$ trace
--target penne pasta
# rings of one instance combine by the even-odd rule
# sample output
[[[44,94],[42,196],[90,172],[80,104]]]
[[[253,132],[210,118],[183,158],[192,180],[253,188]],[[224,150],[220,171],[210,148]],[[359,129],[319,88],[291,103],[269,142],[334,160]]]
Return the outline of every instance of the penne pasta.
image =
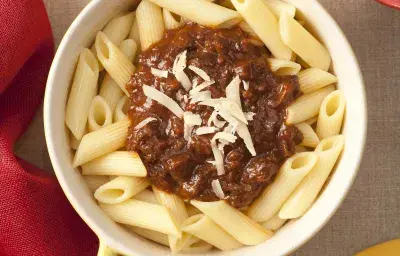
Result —
[[[337,82],[338,81],[337,77],[331,74],[330,73],[317,68],[309,68],[299,72],[298,77],[299,79],[300,89],[304,94],[310,93],[326,86]]]
[[[296,144],[295,148],[295,152],[298,153],[304,152],[308,152],[308,151],[305,147],[301,146],[297,146]]]
[[[180,237],[181,235],[178,228],[171,215],[167,208],[157,204],[153,204],[133,199],[129,199],[125,201],[117,204],[107,204],[99,203],[100,206],[105,213],[114,221],[118,223],[145,228],[163,233]]]
[[[116,252],[100,239],[99,243],[99,247],[98,251],[97,256],[116,256],[120,255]]]
[[[150,203],[157,204],[158,204],[158,202],[154,194],[154,192],[148,189],[145,189],[134,196],[134,199]]]
[[[264,43],[274,56],[279,59],[290,60],[292,55],[291,49],[283,43],[279,31],[279,26],[277,18],[274,15],[269,9],[263,0],[231,0],[236,9],[250,26],[258,36]],[[265,26],[266,23],[269,26]]]
[[[150,181],[146,178],[142,178],[125,176],[120,176],[114,179],[101,186],[95,191],[94,196],[98,201],[102,203],[113,204],[119,203],[124,201],[132,197],[145,189],[150,185]]]
[[[204,253],[210,251],[213,247],[213,246],[204,241],[199,241],[195,243],[194,243],[189,247],[184,249],[182,252],[185,253],[191,254],[196,253],[194,254]]]
[[[198,24],[210,27],[214,27],[223,28],[230,27],[237,24],[241,21],[241,17],[237,12],[216,4],[207,1],[201,0],[193,0],[189,1],[185,0],[148,0],[182,17]]]
[[[119,16],[114,18],[104,27],[103,32],[115,45],[119,45],[124,39],[126,39],[131,29],[134,18],[134,13],[130,12],[129,13],[125,13]],[[96,48],[94,44],[91,49],[91,50],[96,58],[98,58]],[[101,62],[99,62],[100,71],[101,70],[105,69],[104,68]]]
[[[276,214],[287,199],[301,181],[310,171],[315,165],[318,159],[318,155],[314,152],[305,152],[301,153],[297,153],[288,159],[285,162],[280,169],[277,176],[272,184],[268,186],[250,207],[247,214],[250,218],[258,222],[263,222],[270,219]]]
[[[73,134],[71,133],[68,135],[70,136],[70,140],[69,141],[71,149],[75,150],[79,147],[80,141],[81,140],[77,140]],[[87,132],[87,130],[85,129],[86,131],[83,133],[86,134]]]
[[[131,230],[135,233],[145,238],[160,244],[167,246],[169,246],[168,237],[167,235],[159,232],[148,229],[132,226],[127,226],[127,228]]]
[[[279,19],[282,14],[283,13],[287,14],[290,17],[294,18],[296,13],[296,8],[292,5],[285,2],[281,0],[263,0],[264,2],[275,16]]]
[[[239,27],[251,37],[253,38],[261,41],[261,40],[258,36],[246,21],[243,21],[239,23]]]
[[[201,213],[201,211],[192,205],[190,204],[186,204],[186,207],[189,218],[190,217],[197,214]]]
[[[99,187],[103,185],[109,181],[108,177],[104,176],[88,175],[84,176],[83,177],[83,178],[86,184],[90,191],[94,193]]]
[[[222,228],[233,237],[241,243],[247,245],[256,245],[261,243],[265,241],[270,238],[273,234],[272,232],[264,228],[238,210],[234,208],[229,205],[223,200],[214,202],[204,202],[193,200],[191,200],[191,204],[197,208]]]
[[[135,70],[135,68],[133,65],[121,50],[118,49],[115,44],[111,42],[108,38],[103,32],[99,32],[96,38],[95,44],[98,57],[99,60],[102,64],[111,77],[118,85],[125,94],[129,97],[129,94],[126,88],[126,83],[129,81]]]
[[[321,139],[323,139],[335,135],[339,134],[341,129],[344,115],[345,107],[346,103],[345,102],[345,98],[343,92],[340,90],[336,90],[328,95],[323,101],[319,112],[317,124],[316,128],[316,132]]]
[[[284,219],[280,218],[278,213],[276,214],[268,220],[260,224],[267,229],[275,232],[283,226],[287,220],[288,219]]]
[[[103,97],[108,104],[113,114],[115,109],[118,102],[124,94],[123,92],[116,82],[112,79],[108,73],[105,76],[100,89],[99,95]],[[127,39],[122,42],[119,46],[119,48],[125,55],[130,62],[133,62],[137,51],[137,45],[133,39]]]
[[[320,89],[309,94],[303,95],[295,100],[287,109],[287,113],[286,124],[295,124],[303,122],[317,115],[322,103],[326,96],[335,90],[335,86],[331,85]]]
[[[130,104],[129,98],[124,95],[119,100],[114,112],[114,118],[113,118],[115,122],[120,121],[127,118],[127,114],[129,110]]]
[[[138,24],[137,20],[136,13],[135,13],[131,30],[129,34],[128,38],[134,40],[137,45],[137,48],[138,52],[141,51],[140,37]]]
[[[153,186],[153,191],[158,202],[160,204],[167,208],[170,212],[176,222],[178,227],[181,227],[182,223],[188,218],[188,214],[186,210],[185,203],[179,196],[165,192]],[[177,252],[183,249],[191,235],[183,233],[180,239],[174,236],[168,236],[170,249],[174,252]]]
[[[310,126],[317,122],[318,116],[315,116],[311,118],[306,120],[305,123],[309,124]]]
[[[319,158],[318,162],[308,174],[301,182],[284,204],[279,212],[279,217],[285,219],[297,218],[303,215],[311,206],[315,200],[328,177],[336,162],[344,146],[344,135],[337,135],[322,140],[315,150],[315,153],[318,154]]]
[[[96,158],[116,150],[124,146],[130,124],[130,120],[123,120],[110,125],[109,125],[98,130],[87,134],[83,137],[81,142],[76,152],[73,162],[73,167],[76,167],[88,162]],[[112,173],[107,175],[113,175]]]
[[[173,16],[175,15],[168,10],[167,9],[163,9],[163,16],[165,27],[168,30],[173,29],[177,29],[182,27],[185,25],[185,21],[180,17],[179,16],[175,17]]]
[[[88,119],[88,128],[89,132],[92,132],[104,127],[112,123],[112,114],[109,106],[107,103],[101,96],[97,95],[92,100],[89,112]]]
[[[268,58],[268,62],[271,70],[273,72],[277,75],[280,76],[291,75],[295,75],[299,72],[301,68],[300,64],[290,61],[278,59],[270,58]]]
[[[136,16],[138,24],[139,33],[141,45],[141,48],[143,51],[153,44],[159,41],[162,37],[164,33],[165,28],[164,27],[164,22],[161,8],[157,5],[147,0],[142,0],[138,6],[136,10]]]
[[[110,153],[106,154],[82,165],[82,175],[106,175],[129,176],[144,177],[147,175],[147,171],[139,156],[136,152],[126,151],[117,151]],[[127,121],[119,121],[124,123]]]
[[[309,124],[308,124],[304,122],[303,123],[295,124],[295,125],[300,131],[303,135],[303,139],[301,143],[299,144],[302,146],[310,147],[314,148],[319,144],[320,140],[317,135]]]
[[[89,112],[91,102],[97,92],[97,85],[99,74],[99,69],[97,61],[93,55],[88,49],[84,49],[80,55],[70,92],[66,106],[66,114],[65,121],[67,126],[73,135],[77,140],[81,140],[84,134]]]
[[[325,47],[311,34],[303,27],[292,17],[285,14],[280,16],[279,22],[281,37],[285,44],[298,55],[308,64],[312,67],[321,69],[327,71],[329,68],[331,61],[329,53]]]
[[[243,245],[230,235],[213,221],[208,217],[203,214],[198,214],[193,216],[192,216],[186,220],[183,224],[181,228],[182,231],[189,233],[205,241],[219,249],[224,251],[231,250],[242,247]]]

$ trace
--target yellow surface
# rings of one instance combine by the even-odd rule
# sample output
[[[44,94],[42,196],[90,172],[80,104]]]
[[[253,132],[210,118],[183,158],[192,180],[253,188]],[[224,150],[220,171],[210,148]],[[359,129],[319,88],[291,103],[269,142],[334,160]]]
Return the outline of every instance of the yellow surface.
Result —
[[[400,239],[396,239],[380,244],[376,245],[356,254],[355,256],[396,256],[400,255]]]

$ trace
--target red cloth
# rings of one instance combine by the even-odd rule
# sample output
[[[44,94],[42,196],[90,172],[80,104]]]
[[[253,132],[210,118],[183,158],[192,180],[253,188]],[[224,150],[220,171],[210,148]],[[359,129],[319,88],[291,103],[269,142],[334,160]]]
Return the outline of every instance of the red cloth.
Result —
[[[41,170],[15,157],[13,153],[13,145],[25,130],[42,101],[46,79],[53,55],[53,41],[51,29],[44,5],[41,0],[0,0],[0,256],[81,256],[96,255],[97,245],[97,240],[95,236],[79,217],[68,202],[55,178],[44,174]]]

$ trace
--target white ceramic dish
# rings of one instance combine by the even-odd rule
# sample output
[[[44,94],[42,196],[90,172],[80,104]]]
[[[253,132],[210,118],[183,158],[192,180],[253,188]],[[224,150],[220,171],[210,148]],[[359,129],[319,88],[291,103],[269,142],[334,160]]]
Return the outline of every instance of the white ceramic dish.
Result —
[[[44,104],[44,121],[47,145],[55,173],[66,195],[73,206],[82,218],[99,237],[111,247],[126,255],[144,256],[161,255],[171,255],[168,249],[129,233],[109,219],[97,205],[77,170],[73,169],[71,165],[71,156],[67,131],[64,124],[65,106],[71,80],[79,54],[82,49],[91,45],[97,32],[114,16],[121,11],[131,9],[134,4],[134,0],[93,0],[81,13],[70,27],[60,45],[51,68],[48,80]],[[285,255],[297,249],[319,231],[333,215],[345,197],[352,184],[355,177],[361,160],[365,142],[367,121],[366,112],[366,100],[362,77],[358,64],[350,45],[341,30],[331,17],[316,0],[285,0],[295,6],[305,17],[310,29],[315,33],[326,46],[331,54],[333,69],[339,80],[339,88],[343,90],[347,103],[347,107],[343,132],[346,138],[346,144],[340,160],[328,184],[318,199],[312,207],[303,217],[284,226],[273,238],[258,246],[246,247],[231,252],[211,252],[206,255],[230,255],[234,256],[251,255]]]

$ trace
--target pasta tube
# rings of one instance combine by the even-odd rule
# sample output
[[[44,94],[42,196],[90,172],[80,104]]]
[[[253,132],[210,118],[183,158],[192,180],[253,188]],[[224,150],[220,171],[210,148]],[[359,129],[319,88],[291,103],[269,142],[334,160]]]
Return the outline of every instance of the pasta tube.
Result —
[[[335,164],[344,146],[344,135],[337,135],[322,140],[315,150],[315,152],[320,157],[317,163],[309,173],[301,182],[284,204],[279,212],[279,217],[285,219],[297,218],[303,215],[312,205],[319,193],[323,185],[327,179]]]
[[[104,155],[82,165],[82,175],[106,175],[129,176],[144,177],[147,175],[147,171],[144,165],[139,156],[136,152],[120,151],[117,151]]]
[[[77,167],[98,157],[114,151],[124,146],[126,138],[128,134],[128,129],[130,125],[130,121],[126,119],[107,126],[102,128],[98,130],[87,134],[83,137],[81,142],[76,152],[73,162],[73,167]]]
[[[130,225],[149,229],[163,233],[180,237],[181,235],[178,228],[171,215],[167,208],[160,205],[144,202],[133,199],[129,199],[125,201],[117,204],[107,204],[99,203],[100,206],[105,213],[114,221],[118,223]]]
[[[127,228],[131,230],[137,234],[145,238],[163,245],[168,246],[169,246],[168,237],[167,235],[159,232],[148,229],[132,226],[127,226]]]
[[[172,29],[176,29],[181,28],[185,23],[184,21],[180,16],[178,21],[169,10],[165,9],[163,9],[163,16],[164,20],[165,28],[169,30]]]
[[[135,70],[135,68],[133,65],[121,50],[118,49],[115,44],[111,42],[109,38],[102,32],[98,32],[95,44],[98,57],[99,60],[102,64],[111,77],[119,86],[124,93],[128,96],[130,96],[126,88],[126,83],[129,81]]]
[[[162,37],[164,33],[164,24],[162,12],[161,8],[155,4],[147,0],[142,0],[138,6],[136,10],[136,16],[138,24],[140,39],[141,43],[141,47],[143,51],[149,48],[153,44],[159,41]]]
[[[138,51],[141,51],[140,36],[138,24],[137,18],[135,13],[133,22],[131,30],[128,37],[130,39],[132,39],[136,42]]]
[[[279,26],[277,18],[275,16],[269,9],[263,0],[231,0],[236,9],[250,26],[258,36],[264,43],[274,56],[279,59],[290,60],[292,55],[291,49],[283,43],[279,31]],[[268,26],[264,25],[268,23]]]
[[[279,213],[276,214],[268,220],[260,224],[265,228],[275,232],[283,226],[287,220],[288,219],[283,219],[279,217]]]
[[[86,184],[90,191],[94,193],[99,187],[103,185],[109,181],[108,177],[104,176],[88,175],[87,176],[83,176],[83,178]]]
[[[308,64],[312,67],[321,69],[327,71],[329,68],[331,61],[329,53],[325,47],[311,34],[292,17],[288,16],[286,13],[280,16],[279,24],[281,37],[284,43],[288,46]]]
[[[95,191],[94,196],[98,201],[102,203],[113,204],[119,203],[124,201],[132,197],[136,194],[144,190],[150,185],[150,181],[146,178],[131,177],[125,176],[120,176],[114,179],[101,186]]]
[[[270,58],[269,57],[268,61],[271,71],[275,73],[276,75],[280,76],[291,75],[295,75],[299,72],[301,68],[300,64],[290,61],[278,59]]]
[[[337,82],[338,81],[337,77],[331,74],[330,73],[317,68],[310,68],[302,71],[298,74],[300,89],[304,94],[310,93],[326,86]]]
[[[134,13],[130,12],[129,13],[125,13],[119,16],[114,18],[104,27],[103,32],[115,45],[119,45],[124,39],[126,39],[130,31],[134,18]],[[91,50],[96,58],[98,58],[96,48],[94,44],[91,49]],[[99,63],[99,67],[100,71],[104,69],[100,61]]]
[[[216,27],[223,28],[233,26],[241,21],[241,17],[237,12],[213,3],[208,1],[200,0],[193,0],[189,1],[185,0],[148,0],[182,17],[199,24],[210,27]]]
[[[134,196],[134,199],[141,201],[147,202],[149,203],[158,204],[158,202],[154,194],[151,190],[145,189]]]
[[[230,206],[224,201],[208,202],[204,202],[193,200],[191,200],[191,204],[197,208],[222,228],[233,237],[241,243],[247,245],[256,245],[261,243],[270,238],[273,234],[272,232],[264,228],[238,210]]]
[[[181,228],[182,231],[189,233],[205,241],[221,250],[231,250],[242,247],[243,245],[230,235],[223,229],[214,222],[208,217],[203,214],[197,214],[187,219],[184,223]]]
[[[281,0],[263,0],[264,2],[275,16],[279,19],[282,13],[284,13],[288,15],[290,17],[294,18],[296,13],[296,8],[292,5],[285,2]]]
[[[272,218],[276,214],[287,199],[301,181],[310,171],[315,165],[317,163],[318,157],[315,152],[304,152],[302,153],[297,153],[288,159],[286,161],[281,168],[277,176],[272,184],[268,186],[258,198],[250,207],[247,213],[249,217],[258,222],[262,222]]]
[[[109,106],[105,100],[100,96],[99,95],[94,97],[91,103],[91,104],[88,117],[88,124],[89,132],[95,131],[108,125],[112,123],[112,114]]]
[[[340,133],[344,115],[345,107],[346,104],[344,95],[340,89],[329,94],[323,101],[319,112],[317,124],[316,128],[316,132],[321,139],[323,139]]]
[[[304,122],[295,125],[300,131],[303,135],[303,140],[300,145],[314,148],[319,144],[320,140],[317,135],[309,124],[308,124]]]
[[[115,81],[109,76],[108,72],[105,76],[101,85],[99,95],[103,97],[108,104],[113,114],[115,109],[115,108],[124,93]],[[125,55],[130,62],[133,62],[137,51],[137,45],[134,40],[130,39],[126,39],[120,44],[119,48]]]
[[[287,109],[287,113],[286,124],[295,124],[300,123],[309,119],[317,115],[320,109],[322,103],[326,96],[335,90],[334,84],[329,86],[325,87],[309,94],[303,95],[294,101]]]
[[[65,121],[67,126],[77,140],[81,140],[84,134],[91,102],[97,92],[97,83],[99,75],[99,69],[97,61],[93,55],[88,49],[84,49],[80,55],[74,78],[66,107],[66,114]]]
[[[193,253],[197,254],[204,253],[209,251],[214,247],[207,242],[199,240],[201,241],[196,242],[189,246],[191,247],[186,248],[181,252],[191,254]]]
[[[164,206],[169,210],[176,222],[179,228],[182,224],[188,217],[184,201],[178,196],[174,194],[170,194],[159,189],[153,186],[153,191],[158,202],[160,204]],[[182,234],[180,239],[174,236],[168,236],[170,248],[174,252],[180,251],[184,247],[191,235],[187,234]]]
[[[118,102],[114,112],[114,121],[119,121],[127,118],[127,114],[129,109],[129,98],[125,96],[122,96]]]

